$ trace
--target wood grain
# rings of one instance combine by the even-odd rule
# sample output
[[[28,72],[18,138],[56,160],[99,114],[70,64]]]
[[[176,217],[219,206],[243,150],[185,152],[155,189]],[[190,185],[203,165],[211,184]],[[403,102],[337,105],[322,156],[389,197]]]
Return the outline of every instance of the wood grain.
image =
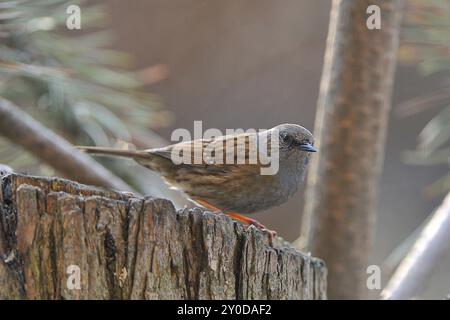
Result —
[[[11,174],[2,177],[0,197],[0,298],[5,299],[326,299],[326,269],[322,261],[296,251],[279,237],[271,246],[266,235],[252,227],[247,229],[222,214],[205,212],[198,208],[177,211],[169,200],[154,198],[139,198],[131,194],[104,190],[57,178],[45,178]],[[79,266],[81,278],[79,290],[67,288],[67,271],[69,265]]]

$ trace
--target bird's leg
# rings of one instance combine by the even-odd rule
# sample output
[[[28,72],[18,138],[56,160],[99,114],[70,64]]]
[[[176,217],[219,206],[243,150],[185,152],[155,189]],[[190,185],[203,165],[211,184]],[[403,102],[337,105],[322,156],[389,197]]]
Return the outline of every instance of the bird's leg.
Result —
[[[242,223],[248,227],[248,226],[252,225],[264,232],[268,232],[269,236],[270,243],[272,243],[272,239],[277,235],[276,231],[267,228],[256,220],[251,218],[246,217],[236,213],[230,212],[225,214],[234,220]],[[197,203],[211,211],[216,212],[221,212],[223,211],[219,209],[214,206],[203,200],[196,200]]]
[[[196,199],[195,202],[196,202],[205,208],[213,212],[221,212],[223,211],[213,206],[207,202],[203,200]]]
[[[247,225],[252,225],[258,228],[258,229],[262,229],[267,230],[267,228],[256,220],[236,213],[230,212],[231,213],[226,213],[229,217],[233,219],[241,222]]]

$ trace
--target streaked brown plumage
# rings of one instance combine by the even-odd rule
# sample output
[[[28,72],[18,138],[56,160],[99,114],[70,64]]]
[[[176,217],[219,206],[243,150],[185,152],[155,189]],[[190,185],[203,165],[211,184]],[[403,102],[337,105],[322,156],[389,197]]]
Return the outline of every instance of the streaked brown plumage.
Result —
[[[300,126],[292,124],[283,124],[261,133],[223,136],[207,140],[197,140],[179,143],[162,148],[134,151],[97,147],[79,147],[83,150],[90,153],[112,155],[132,158],[142,165],[160,174],[170,186],[174,187],[184,192],[189,199],[202,206],[211,209],[216,208],[228,214],[239,213],[251,213],[268,209],[286,202],[297,190],[304,177],[309,158],[311,152],[315,152],[313,145],[313,136],[308,130]],[[275,132],[279,138],[279,171],[273,175],[262,175],[260,170],[263,166],[259,157],[256,164],[249,164],[249,147],[251,139],[260,139],[262,134],[267,134],[269,138]],[[227,142],[231,142],[237,148],[242,145],[235,145],[244,138],[246,164],[236,164],[236,160],[231,164],[210,163],[209,158],[200,157],[208,146],[214,149],[212,156],[223,155],[224,160],[228,156],[231,160],[230,150],[226,148]],[[191,164],[175,164],[171,157],[174,150],[186,150],[187,146],[191,148]],[[241,217],[241,221],[263,227],[252,219]],[[235,148],[234,161],[238,155]],[[268,148],[272,150],[270,144]]]

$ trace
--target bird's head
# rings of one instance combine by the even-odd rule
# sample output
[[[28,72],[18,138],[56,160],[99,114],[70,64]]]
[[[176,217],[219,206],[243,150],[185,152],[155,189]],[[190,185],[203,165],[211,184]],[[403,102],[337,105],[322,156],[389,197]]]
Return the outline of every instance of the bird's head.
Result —
[[[292,153],[299,153],[303,154],[307,153],[316,152],[317,150],[314,146],[314,140],[313,136],[310,131],[303,127],[295,124],[281,124],[273,129],[278,131],[280,151]]]

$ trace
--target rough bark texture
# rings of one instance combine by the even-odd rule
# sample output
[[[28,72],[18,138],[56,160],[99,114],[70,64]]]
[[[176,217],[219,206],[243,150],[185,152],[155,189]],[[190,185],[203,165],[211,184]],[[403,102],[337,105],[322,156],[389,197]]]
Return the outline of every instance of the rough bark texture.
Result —
[[[267,236],[252,227],[247,230],[224,215],[204,212],[197,208],[176,211],[171,202],[161,199],[135,197],[131,194],[108,191],[78,184],[67,180],[42,178],[11,174],[1,177],[0,202],[0,299],[208,299],[326,299],[326,269],[321,260],[302,254],[290,247],[280,239],[275,239],[273,246],[268,243]],[[71,274],[66,270],[71,264],[80,267],[81,289],[69,289],[66,283]]]
[[[305,218],[302,224],[304,239],[300,243],[306,246],[314,254],[326,260],[329,271],[329,297],[340,299],[363,298],[367,297],[366,270],[373,240],[374,225],[376,216],[375,205],[377,197],[377,186],[384,155],[384,147],[390,107],[390,100],[393,83],[402,7],[402,1],[363,0],[351,1],[333,0],[324,66],[319,98],[315,129],[319,151],[317,157],[313,157],[308,178],[307,204],[305,210]],[[371,4],[380,7],[381,29],[370,30],[366,24],[369,15],[365,12]]]

